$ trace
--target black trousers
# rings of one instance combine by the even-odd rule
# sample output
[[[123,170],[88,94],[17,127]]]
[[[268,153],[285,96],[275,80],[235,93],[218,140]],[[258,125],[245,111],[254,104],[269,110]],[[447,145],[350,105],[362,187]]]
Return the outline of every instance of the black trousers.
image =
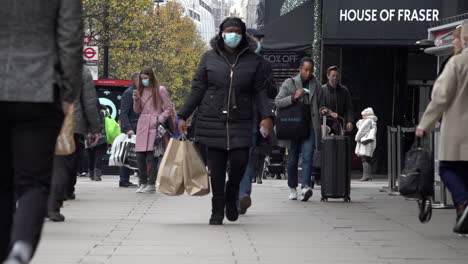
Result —
[[[234,202],[237,200],[241,181],[248,163],[249,153],[249,149],[247,148],[227,150],[208,148],[207,155],[208,169],[210,173],[212,190],[213,196],[212,200],[213,208],[213,214],[224,214],[224,207],[226,202]],[[228,162],[230,164],[228,173],[229,178],[226,184],[226,170]]]
[[[79,134],[74,134],[75,143],[76,147],[75,153],[71,154],[70,161],[75,163],[70,165],[70,171],[69,169],[70,178],[64,182],[65,186],[65,195],[70,196],[75,193],[75,186],[77,182],[77,173],[80,172],[80,173],[86,171],[83,167],[83,160],[85,149],[84,140],[84,136]]]
[[[75,134],[76,135],[74,136],[79,136],[79,140],[75,140],[76,148],[76,152],[77,172],[81,173],[85,173],[88,171],[87,156],[86,154],[85,156],[85,145],[84,141],[85,139],[83,135]],[[76,137],[74,138],[77,139]]]
[[[136,152],[138,170],[139,184],[147,184],[152,185],[154,186],[156,182],[158,169],[159,167],[159,158],[155,157],[154,156],[154,152],[152,151],[148,151],[146,152]]]
[[[78,165],[77,161],[79,154],[80,148],[83,147],[84,149],[84,145],[80,146],[79,140],[84,136],[78,134],[74,134],[74,138],[76,146],[76,150],[73,154],[69,155],[57,155],[54,157],[53,174],[51,189],[49,200],[49,206],[48,210],[52,212],[59,212],[62,203],[66,195],[70,195],[74,193],[74,186],[76,183],[76,174],[78,170]],[[70,188],[72,190],[70,193]]]
[[[103,157],[107,150],[107,144],[101,144],[94,147],[88,149],[88,163],[89,171],[102,170],[103,161]],[[100,176],[102,175],[97,175]]]
[[[17,241],[23,241],[31,245],[35,251],[39,242],[46,210],[52,174],[53,160],[56,140],[59,133],[64,116],[59,103],[28,103],[0,102],[0,125],[0,136],[3,140],[1,148],[0,168],[2,168],[2,178],[0,182],[0,207],[2,211],[0,215],[0,263],[6,258],[11,244]]]

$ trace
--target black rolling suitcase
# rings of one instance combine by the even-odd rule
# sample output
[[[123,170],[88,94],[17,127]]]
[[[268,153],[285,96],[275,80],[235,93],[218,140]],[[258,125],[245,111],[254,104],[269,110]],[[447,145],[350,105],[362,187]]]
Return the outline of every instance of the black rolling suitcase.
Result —
[[[349,137],[341,135],[339,136],[331,135],[325,135],[322,140],[321,177],[321,193],[322,197],[321,201],[326,201],[330,198],[342,198],[346,202],[350,202],[351,169],[351,155],[350,150],[351,146]],[[324,124],[326,124],[325,120],[324,116]]]

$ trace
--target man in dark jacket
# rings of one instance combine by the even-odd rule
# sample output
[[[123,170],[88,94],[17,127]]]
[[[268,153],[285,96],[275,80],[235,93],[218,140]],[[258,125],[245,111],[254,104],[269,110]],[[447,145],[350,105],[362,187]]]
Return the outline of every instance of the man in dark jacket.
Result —
[[[47,0],[2,0],[0,12],[0,81],[0,123],[4,125],[0,131],[0,137],[6,140],[1,150],[2,182],[0,188],[0,263],[29,263],[38,245],[46,212],[51,179],[55,144],[63,121],[64,113],[70,112],[70,104],[76,101],[82,85],[82,1]]]
[[[332,66],[327,69],[327,73],[328,83],[322,86],[323,92],[325,99],[325,105],[329,112],[331,119],[327,123],[331,129],[331,133],[338,135],[341,134],[341,126],[345,124],[345,130],[350,133],[353,129],[353,108],[351,96],[348,89],[340,83],[339,79],[340,75],[339,70],[337,66]]]
[[[184,105],[179,112],[179,131],[183,134],[187,134],[186,120],[198,106],[198,114],[195,131],[195,140],[208,147],[208,168],[210,172],[213,197],[212,202],[212,213],[209,223],[213,225],[223,225],[224,213],[229,221],[236,221],[238,217],[238,211],[236,203],[239,191],[239,185],[246,168],[252,139],[253,119],[255,114],[253,106],[255,103],[261,118],[260,125],[268,136],[272,127],[272,113],[268,106],[267,88],[265,84],[265,75],[263,71],[263,58],[255,54],[256,44],[249,45],[245,24],[238,18],[226,18],[220,26],[219,34],[211,42],[212,50],[207,51],[202,58],[192,84],[192,90]],[[229,179],[226,186],[226,170],[228,161],[230,165],[229,172]]]
[[[136,90],[138,85],[139,79],[139,72],[132,73],[131,79],[133,83],[130,87],[125,90],[122,96],[121,101],[120,113],[121,129],[122,133],[125,133],[129,136],[136,135],[138,119],[139,119],[139,114],[135,113],[133,109],[133,100],[132,95],[134,90]],[[129,181],[130,177],[131,170],[126,167],[120,167],[120,176],[119,187],[128,187],[135,188],[138,186]]]
[[[51,188],[51,193],[49,198],[48,213],[48,218],[55,222],[62,222],[66,218],[59,212],[65,196],[69,199],[75,199],[74,188],[76,181],[76,175],[78,168],[77,158],[80,152],[84,151],[84,138],[89,132],[95,139],[99,132],[100,124],[96,103],[97,97],[93,80],[91,74],[87,68],[83,65],[83,87],[78,99],[74,104],[74,138],[76,149],[74,153],[69,155],[55,155],[53,169],[53,178]],[[97,141],[92,143],[97,144]]]

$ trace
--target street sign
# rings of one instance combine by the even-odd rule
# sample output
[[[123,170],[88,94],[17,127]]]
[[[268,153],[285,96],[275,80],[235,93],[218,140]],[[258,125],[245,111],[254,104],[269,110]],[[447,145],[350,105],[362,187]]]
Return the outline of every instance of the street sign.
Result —
[[[96,62],[86,62],[85,65],[89,70],[93,78],[93,80],[98,80],[98,63]]]
[[[83,38],[83,45],[88,46],[86,45],[90,44],[91,40],[91,37],[87,36],[86,36],[84,37]]]
[[[83,48],[83,59],[86,61],[98,61],[98,47],[96,46],[86,46],[84,47]]]
[[[99,56],[98,47],[96,46],[86,46],[84,47],[83,48],[83,58],[85,62],[85,66],[89,69],[93,77],[93,81],[98,79],[98,70]]]

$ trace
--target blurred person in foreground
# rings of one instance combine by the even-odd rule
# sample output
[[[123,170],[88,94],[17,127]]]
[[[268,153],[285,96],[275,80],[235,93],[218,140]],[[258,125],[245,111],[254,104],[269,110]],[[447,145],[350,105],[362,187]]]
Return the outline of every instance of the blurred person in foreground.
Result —
[[[468,24],[463,24],[461,31],[463,50],[461,53],[452,57],[447,63],[444,70],[435,82],[432,94],[432,99],[427,108],[416,130],[416,136],[420,137],[434,129],[436,123],[442,118],[440,133],[441,139],[439,149],[439,170],[442,180],[450,191],[456,208],[456,223],[452,231],[458,234],[468,234],[468,125],[468,112],[466,108],[468,101]]]
[[[29,263],[39,243],[44,219],[47,211],[47,204],[51,181],[55,146],[65,114],[70,110],[70,106],[78,97],[82,84],[82,1],[48,0],[3,0],[0,12],[0,79],[2,80],[0,90],[0,110],[3,114],[0,119],[2,126],[0,134],[5,140],[2,149],[0,165],[4,171],[0,190],[0,207],[3,211],[0,215],[0,262],[8,264],[20,264]]]

